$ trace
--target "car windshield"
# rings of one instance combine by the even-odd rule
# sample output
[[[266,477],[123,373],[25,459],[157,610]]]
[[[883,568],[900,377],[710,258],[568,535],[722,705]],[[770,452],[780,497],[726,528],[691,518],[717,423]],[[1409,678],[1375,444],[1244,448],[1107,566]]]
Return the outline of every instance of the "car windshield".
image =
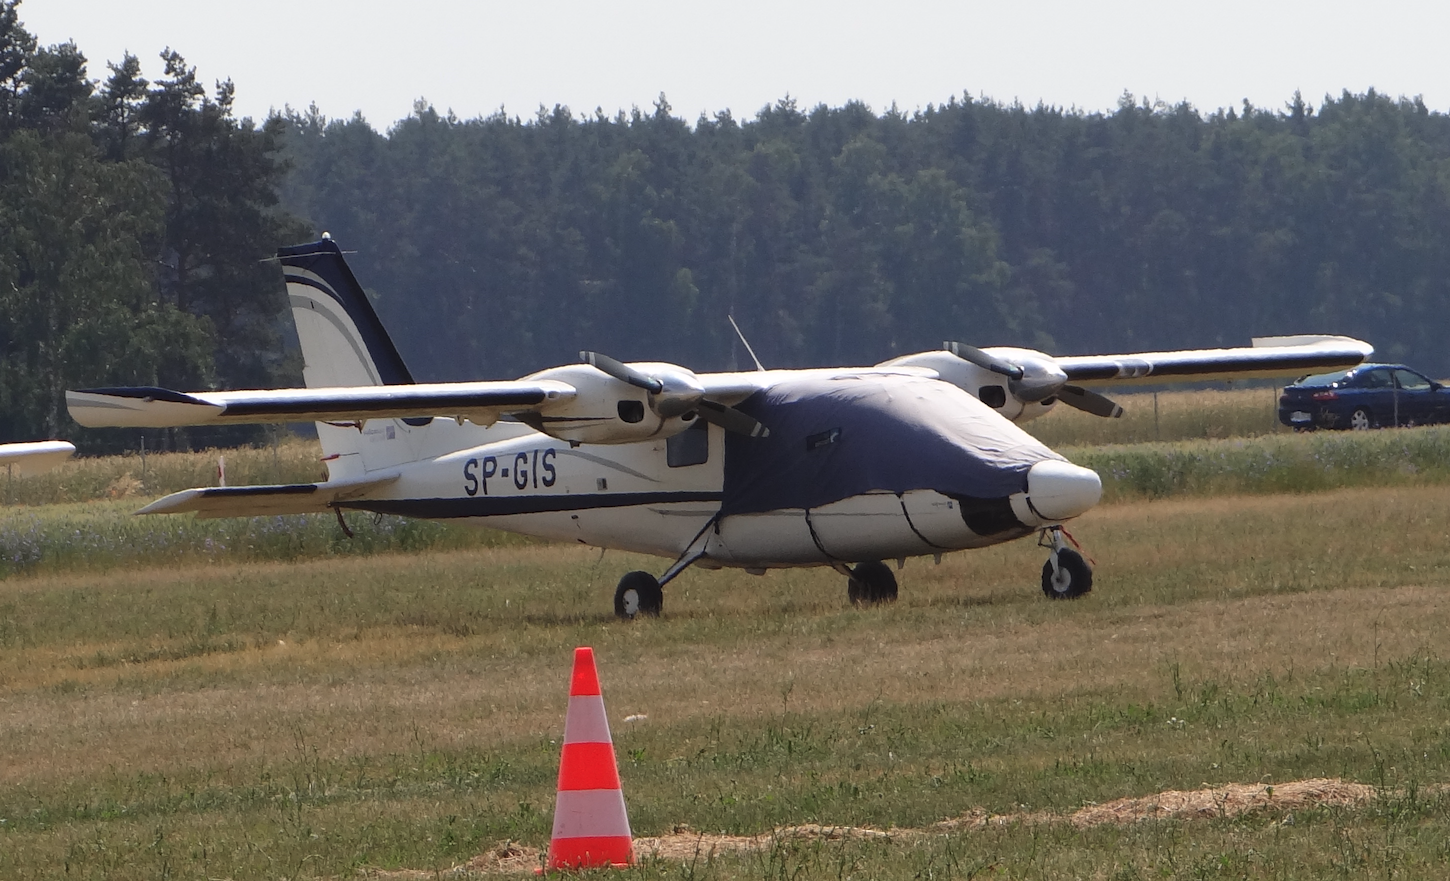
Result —
[[[1294,385],[1307,386],[1322,386],[1329,385],[1342,380],[1347,376],[1350,371],[1338,371],[1338,372],[1319,374],[1306,376],[1297,381]]]

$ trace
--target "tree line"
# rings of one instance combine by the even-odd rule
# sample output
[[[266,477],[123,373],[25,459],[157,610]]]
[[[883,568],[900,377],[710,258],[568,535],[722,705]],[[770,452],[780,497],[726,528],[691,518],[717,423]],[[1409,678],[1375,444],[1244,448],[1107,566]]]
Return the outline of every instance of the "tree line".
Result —
[[[206,89],[179,53],[165,51],[163,77],[148,83],[128,55],[95,81],[74,44],[39,48],[18,19],[19,0],[0,0],[0,410],[5,440],[76,434],[63,409],[63,389],[113,384],[238,388],[299,382],[274,249],[328,232],[342,245],[419,380],[509,378],[574,359],[586,347],[631,360],[669,360],[705,371],[753,366],[726,319],[733,314],[767,367],[866,364],[954,339],[1073,353],[1241,345],[1254,335],[1307,332],[1351,333],[1435,375],[1450,375],[1438,333],[1450,279],[1450,118],[1416,100],[1366,93],[1327,97],[1316,107],[1296,95],[1281,108],[1198,109],[1124,97],[1112,112],[1082,112],[960,96],[916,112],[875,112],[860,103],[804,109],[787,97],[740,120],[727,111],[686,123],[661,96],[651,109],[577,115],[565,107],[463,120],[424,103],[382,132],[365,119],[289,109],[260,122],[234,117],[230,81]],[[213,442],[214,435],[168,434],[162,443]]]
[[[1407,360],[1439,376],[1450,375],[1440,319],[1450,287],[1450,120],[1417,101],[1370,93],[1327,97],[1317,109],[1296,95],[1280,110],[1244,106],[1210,113],[1124,97],[1111,113],[1076,112],[960,97],[918,112],[873,112],[859,103],[805,110],[786,98],[742,121],[725,112],[686,125],[662,97],[651,110],[579,116],[560,106],[525,120],[503,114],[461,121],[422,104],[382,134],[361,117],[328,120],[316,110],[286,113],[285,151],[292,164],[283,203],[344,243],[406,357],[428,378],[509,377],[574,358],[581,347],[711,369],[751,366],[725,317],[733,314],[768,367],[863,364],[957,339],[977,344],[1020,344],[1062,354],[1248,344],[1251,335],[1339,332],[1370,340],[1383,358]]]
[[[143,78],[134,55],[109,64],[104,80],[90,79],[87,59],[73,42],[42,48],[20,19],[19,0],[0,0],[0,440],[76,436],[64,407],[64,389],[122,384],[157,385],[176,388],[247,387],[292,380],[298,370],[286,361],[279,331],[285,300],[277,268],[259,261],[280,243],[309,235],[307,227],[281,210],[277,197],[285,169],[279,154],[284,124],[279,118],[257,124],[232,115],[233,86],[225,80],[209,92],[178,51],[163,52],[164,77],[152,83]],[[87,432],[90,449],[132,442],[129,434]],[[175,432],[158,434],[155,442],[186,445],[194,436]],[[200,436],[204,441],[247,436],[236,432]]]

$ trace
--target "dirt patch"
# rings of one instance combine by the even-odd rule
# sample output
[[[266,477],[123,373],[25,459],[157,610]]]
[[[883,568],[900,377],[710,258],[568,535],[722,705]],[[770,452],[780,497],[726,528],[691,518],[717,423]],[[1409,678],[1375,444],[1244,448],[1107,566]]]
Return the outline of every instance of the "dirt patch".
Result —
[[[1319,806],[1351,807],[1371,801],[1377,794],[1372,786],[1334,779],[1320,778],[1276,784],[1233,784],[1190,791],[1171,790],[1144,797],[1125,798],[1098,805],[1090,805],[1067,815],[1044,812],[993,814],[978,809],[923,829],[895,828],[885,831],[865,827],[806,825],[779,828],[757,836],[714,835],[695,831],[682,824],[665,836],[635,838],[634,845],[636,860],[659,859],[671,862],[686,862],[718,855],[764,849],[786,840],[903,839],[999,825],[1046,823],[1068,823],[1079,828],[1157,820],[1188,820],[1233,817],[1261,810],[1290,811]],[[544,852],[507,841],[442,875],[457,876],[531,873],[543,864]],[[439,877],[432,872],[363,872],[369,878],[406,879]],[[1432,787],[1435,793],[1450,790],[1450,786]]]
[[[809,825],[783,827],[758,836],[741,836],[713,835],[694,831],[685,826],[679,826],[672,834],[660,837],[635,839],[634,848],[637,859],[651,857],[677,862],[684,862],[713,855],[766,848],[779,841],[796,840],[888,839],[902,832],[917,834],[914,830],[894,830],[890,832],[861,827]]]
[[[1279,784],[1231,784],[1221,787],[1191,791],[1168,791],[1144,798],[1129,798],[1083,808],[1071,815],[1069,821],[1080,828],[1112,823],[1124,824],[1151,819],[1206,819],[1236,816],[1258,810],[1292,810],[1318,806],[1351,806],[1367,802],[1375,796],[1375,789],[1367,785],[1322,778]]]

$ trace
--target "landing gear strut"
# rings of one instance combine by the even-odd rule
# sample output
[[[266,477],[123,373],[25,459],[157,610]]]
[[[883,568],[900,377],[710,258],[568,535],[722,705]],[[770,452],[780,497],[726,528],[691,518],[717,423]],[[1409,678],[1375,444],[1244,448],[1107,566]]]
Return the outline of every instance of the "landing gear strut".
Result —
[[[1045,595],[1050,599],[1076,599],[1086,594],[1092,590],[1093,575],[1091,567],[1079,552],[1069,547],[1063,536],[1061,526],[1044,529],[1038,545],[1051,548],[1051,553],[1043,568],[1042,587]]]
[[[886,602],[894,602],[898,595],[898,587],[894,574],[887,565],[878,561],[869,561],[857,564],[853,569],[848,569],[848,596],[853,605],[868,606]]]

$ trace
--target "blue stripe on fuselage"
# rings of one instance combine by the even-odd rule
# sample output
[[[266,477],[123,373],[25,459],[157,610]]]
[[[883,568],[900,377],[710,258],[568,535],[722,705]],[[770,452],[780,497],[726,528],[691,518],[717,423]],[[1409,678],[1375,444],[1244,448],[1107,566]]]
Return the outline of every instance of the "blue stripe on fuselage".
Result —
[[[450,519],[542,513],[674,503],[720,502],[723,494],[717,492],[661,492],[515,496],[451,498],[363,500],[338,503],[338,507],[427,519]]]

